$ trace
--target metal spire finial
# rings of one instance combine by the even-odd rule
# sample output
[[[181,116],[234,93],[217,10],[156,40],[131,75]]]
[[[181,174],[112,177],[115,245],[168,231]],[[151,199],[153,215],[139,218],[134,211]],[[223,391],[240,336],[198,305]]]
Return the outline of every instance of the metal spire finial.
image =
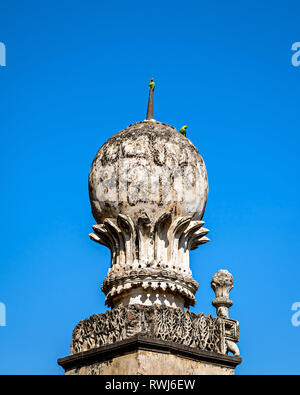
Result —
[[[155,87],[154,79],[152,77],[149,84],[149,97],[148,102],[147,113],[146,120],[153,120],[154,113],[153,108],[153,94]]]

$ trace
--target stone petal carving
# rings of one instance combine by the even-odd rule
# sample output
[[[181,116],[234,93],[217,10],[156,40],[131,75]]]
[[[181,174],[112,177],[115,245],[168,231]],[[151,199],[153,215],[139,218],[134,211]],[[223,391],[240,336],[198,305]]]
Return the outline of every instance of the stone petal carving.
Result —
[[[141,288],[143,295],[145,290],[155,293],[159,288],[161,293],[179,294],[184,301],[184,306],[195,305],[194,295],[199,285],[193,279],[189,264],[189,251],[210,240],[206,236],[209,231],[203,227],[204,222],[200,220],[194,220],[192,216],[180,217],[173,220],[170,213],[165,213],[159,217],[157,221],[152,223],[146,211],[141,211],[140,215],[135,223],[129,215],[120,214],[116,218],[106,218],[102,224],[93,225],[94,232],[89,235],[92,240],[107,247],[111,250],[111,267],[101,289],[106,295],[106,305],[115,307],[119,302],[114,301],[115,296],[133,289]]]

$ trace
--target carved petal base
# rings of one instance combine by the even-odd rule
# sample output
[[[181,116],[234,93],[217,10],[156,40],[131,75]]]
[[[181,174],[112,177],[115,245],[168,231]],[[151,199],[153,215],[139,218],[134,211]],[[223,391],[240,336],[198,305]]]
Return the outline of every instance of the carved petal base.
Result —
[[[191,216],[174,218],[171,213],[164,213],[156,222],[152,223],[146,212],[141,212],[136,223],[127,215],[119,214],[117,218],[106,218],[102,224],[93,225],[94,232],[89,235],[91,239],[111,249],[111,267],[101,289],[106,295],[106,305],[113,307],[119,304],[114,299],[119,300],[121,295],[132,289],[141,289],[141,299],[144,294],[151,294],[163,293],[173,295],[178,295],[179,299],[184,299],[184,307],[196,304],[194,295],[199,285],[193,279],[189,264],[189,252],[210,240],[205,236],[209,231],[203,227],[204,221],[196,220]]]

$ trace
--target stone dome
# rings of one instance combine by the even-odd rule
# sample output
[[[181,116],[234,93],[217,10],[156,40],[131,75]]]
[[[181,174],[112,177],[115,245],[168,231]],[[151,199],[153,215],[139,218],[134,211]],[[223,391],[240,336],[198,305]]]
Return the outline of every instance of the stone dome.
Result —
[[[173,218],[184,216],[191,216],[195,219],[201,219],[204,213],[208,192],[208,183],[205,165],[200,153],[190,140],[182,135],[172,126],[152,120],[135,123],[111,137],[99,150],[95,157],[90,170],[89,179],[89,192],[93,216],[99,225],[107,218],[116,218],[120,215],[129,215],[135,224],[146,212],[148,221],[154,223],[163,213],[170,213]]]

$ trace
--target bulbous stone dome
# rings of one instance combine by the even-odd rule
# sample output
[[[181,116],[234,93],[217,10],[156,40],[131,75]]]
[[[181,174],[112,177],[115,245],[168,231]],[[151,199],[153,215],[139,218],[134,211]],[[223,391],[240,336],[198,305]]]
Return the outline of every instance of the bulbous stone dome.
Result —
[[[204,162],[199,152],[189,139],[180,134],[175,128],[166,124],[152,120],[135,123],[111,137],[99,150],[91,166],[89,177],[89,192],[93,216],[100,225],[107,218],[117,218],[119,214],[129,215],[135,224],[145,213],[152,224],[164,213],[170,213],[173,218],[184,216],[192,216],[196,219],[201,219],[204,213],[208,192],[208,183],[206,170]]]
[[[107,246],[111,251],[111,266],[101,288],[106,295],[106,304],[110,306],[137,304],[161,304],[174,307],[190,306],[195,303],[194,295],[198,287],[197,281],[193,280],[189,264],[189,251],[210,240],[205,236],[209,231],[203,227],[202,217],[204,213],[208,191],[208,184],[206,170],[202,157],[194,145],[174,128],[169,125],[152,120],[135,123],[110,138],[99,150],[92,164],[89,177],[89,190],[92,212],[97,222],[93,227],[94,233],[90,233],[90,238],[100,244]]]

